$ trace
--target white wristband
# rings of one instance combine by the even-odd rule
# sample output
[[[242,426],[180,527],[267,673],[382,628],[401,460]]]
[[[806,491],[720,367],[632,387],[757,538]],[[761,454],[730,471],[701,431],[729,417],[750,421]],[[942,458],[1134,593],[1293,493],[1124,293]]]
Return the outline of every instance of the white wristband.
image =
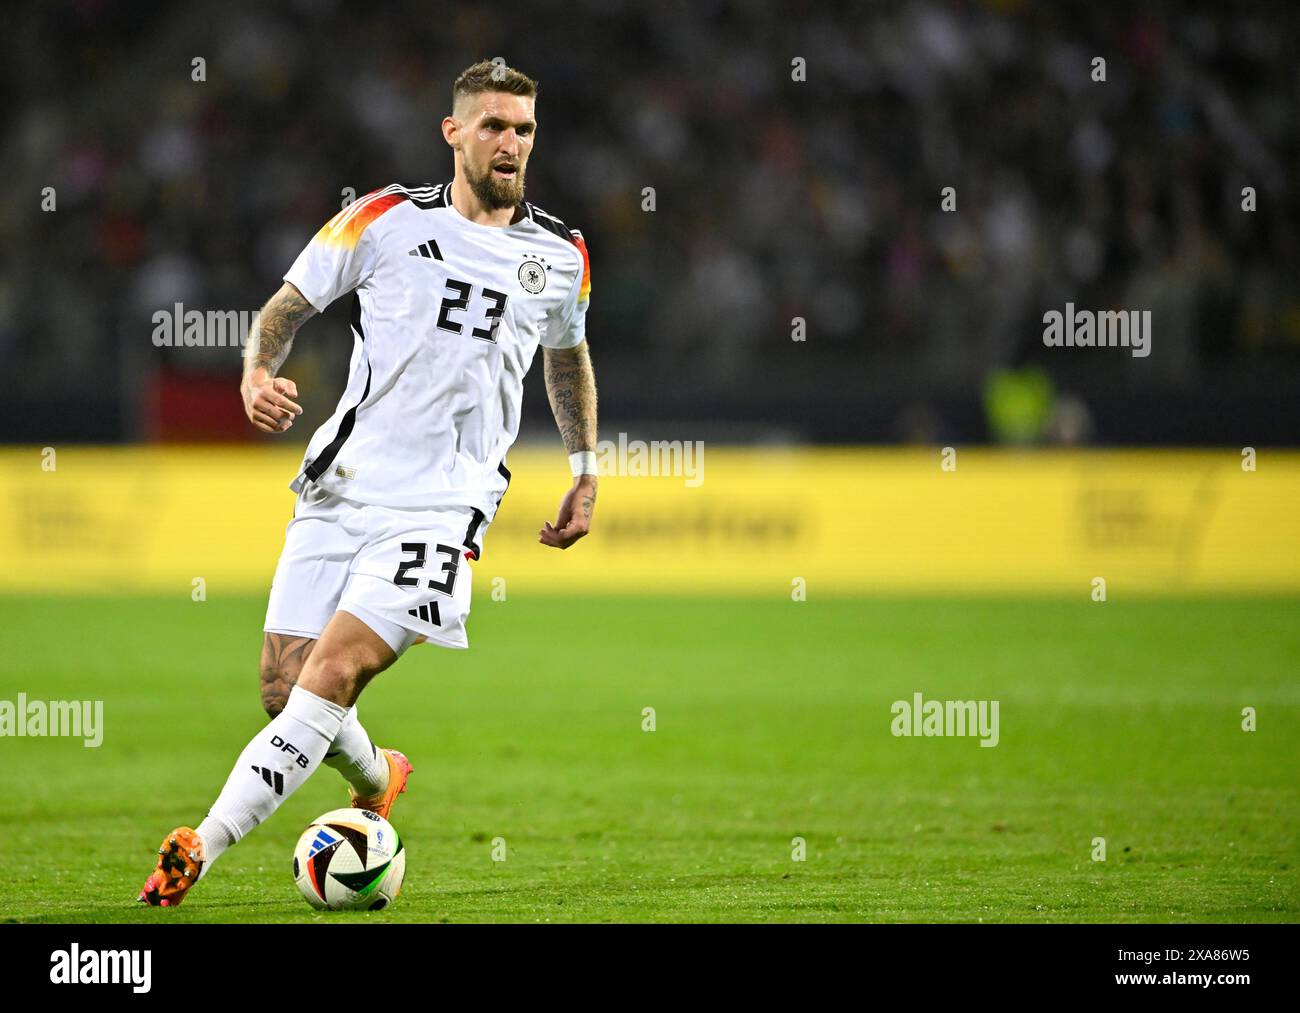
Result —
[[[569,460],[572,477],[577,477],[585,474],[598,475],[598,471],[595,451],[581,451],[569,455]]]

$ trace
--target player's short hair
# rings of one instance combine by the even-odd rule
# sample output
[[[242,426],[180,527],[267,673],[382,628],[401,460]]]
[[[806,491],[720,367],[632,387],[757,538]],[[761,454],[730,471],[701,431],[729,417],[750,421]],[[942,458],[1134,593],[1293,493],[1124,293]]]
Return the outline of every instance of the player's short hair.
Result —
[[[503,92],[522,96],[537,97],[538,84],[523,73],[508,66],[498,58],[495,62],[491,60],[481,60],[462,71],[454,83],[452,91],[452,104],[453,110],[460,99],[486,92]]]

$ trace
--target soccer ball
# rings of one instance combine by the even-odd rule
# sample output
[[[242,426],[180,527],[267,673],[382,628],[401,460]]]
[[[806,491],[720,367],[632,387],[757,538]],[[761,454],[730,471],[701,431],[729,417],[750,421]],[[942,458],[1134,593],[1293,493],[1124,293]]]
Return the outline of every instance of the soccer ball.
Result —
[[[299,839],[294,851],[293,872],[295,882],[309,904],[318,909],[339,910],[379,910],[396,899],[403,882],[406,860],[405,850],[396,831],[387,820],[372,812],[354,808],[341,808],[325,813],[308,826]]]

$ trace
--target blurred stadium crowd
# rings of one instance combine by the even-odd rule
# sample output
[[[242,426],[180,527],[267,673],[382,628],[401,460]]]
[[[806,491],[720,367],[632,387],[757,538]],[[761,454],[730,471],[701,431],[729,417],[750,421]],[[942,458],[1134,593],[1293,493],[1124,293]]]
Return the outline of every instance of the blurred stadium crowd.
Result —
[[[607,427],[668,438],[871,440],[1093,439],[1102,442],[1297,442],[1300,342],[1295,174],[1300,98],[1295,7],[1213,4],[1034,4],[1012,0],[894,5],[586,2],[518,5],[193,2],[164,8],[83,0],[10,9],[3,61],[4,272],[0,280],[0,345],[9,373],[0,440],[249,437],[236,397],[236,350],[153,347],[151,315],[174,307],[251,311],[265,300],[307,239],[343,203],[344,191],[449,180],[452,160],[437,130],[454,76],[474,59],[501,56],[539,81],[539,142],[528,176],[529,198],[585,233],[592,256],[591,338]],[[1140,360],[1119,349],[1044,349],[1041,314],[1065,306],[1153,310],[1153,354]],[[322,418],[340,391],[350,344],[342,305],[302,331],[289,369]],[[1007,397],[1026,405],[1033,424],[1002,426]],[[546,426],[545,397],[533,387],[527,425]],[[956,212],[940,211],[940,189],[956,188]],[[806,341],[791,341],[792,318],[807,319]],[[54,187],[58,210],[41,210],[42,188]],[[1241,210],[1245,186],[1256,188],[1258,210]],[[792,81],[793,58],[806,59],[806,81]],[[1106,81],[1091,79],[1095,56],[1106,58]],[[655,211],[643,211],[643,187],[654,187]],[[205,60],[205,81],[192,80],[193,58]]]

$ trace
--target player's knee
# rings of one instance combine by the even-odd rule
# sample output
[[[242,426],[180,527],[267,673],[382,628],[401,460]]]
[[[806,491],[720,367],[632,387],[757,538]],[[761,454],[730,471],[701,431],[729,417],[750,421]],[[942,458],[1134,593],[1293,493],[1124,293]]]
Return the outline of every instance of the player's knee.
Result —
[[[347,706],[356,697],[362,674],[362,666],[356,659],[345,653],[332,653],[322,654],[317,652],[305,667],[297,683],[304,689],[327,700]]]

